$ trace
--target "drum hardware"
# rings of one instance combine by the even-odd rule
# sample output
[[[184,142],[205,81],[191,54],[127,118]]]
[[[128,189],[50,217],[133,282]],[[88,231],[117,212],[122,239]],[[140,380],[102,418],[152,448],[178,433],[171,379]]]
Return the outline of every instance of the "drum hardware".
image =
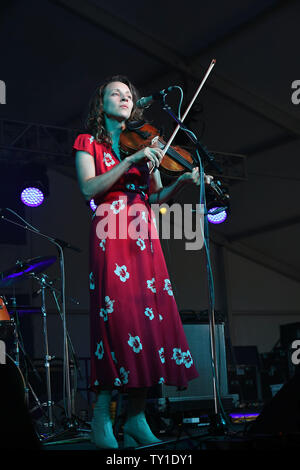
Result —
[[[69,345],[66,324],[66,311],[65,280],[64,251],[65,248],[80,252],[81,250],[60,239],[54,238],[41,232],[9,207],[4,210],[11,213],[23,222],[21,223],[13,220],[4,215],[1,216],[0,220],[8,222],[34,234],[47,239],[51,243],[55,245],[59,253],[60,270],[61,274],[61,311],[63,323],[64,343],[64,393],[66,393],[65,407],[66,421],[68,429],[61,434],[75,436],[77,431],[77,424],[72,414],[71,401],[70,371],[69,352]],[[13,269],[0,274],[0,287],[7,287],[21,280],[28,279],[28,274],[41,272],[55,262],[56,257],[42,257],[32,260],[28,260],[24,263],[19,261]],[[45,300],[45,279],[43,282],[43,288],[41,293],[43,306],[42,314],[43,318],[44,329],[47,328]],[[50,358],[47,352],[48,341],[46,329],[44,334],[45,350],[45,364],[49,377],[50,362]],[[48,407],[50,411],[49,423],[54,424],[51,418],[52,404],[49,394],[48,401]],[[48,441],[53,441],[54,435],[48,438]],[[51,389],[48,391],[51,393]]]
[[[41,307],[37,308],[26,306],[17,307],[16,297],[10,297],[9,314],[7,309],[8,305],[7,301],[0,298],[0,338],[6,331],[6,336],[10,335],[14,342],[14,353],[12,354],[15,358],[10,357],[10,360],[14,362],[17,371],[22,375],[24,386],[24,395],[27,406],[31,415],[35,415],[37,410],[40,410],[45,419],[42,424],[36,432],[41,440],[45,441],[53,439],[55,425],[54,421],[52,393],[50,376],[51,362],[56,356],[49,354],[46,301],[45,290],[50,289],[56,303],[59,314],[62,319],[62,314],[58,298],[62,292],[54,286],[54,282],[44,273],[40,276],[36,275],[32,270],[33,262],[31,265],[30,260],[26,264],[27,271],[24,275],[24,262],[19,272],[21,273],[14,282],[18,282],[22,280],[31,278],[37,281],[39,285],[36,292],[41,296]],[[19,307],[22,314],[31,313],[41,313],[43,322],[44,350],[44,363],[46,382],[46,402],[41,402],[29,381],[27,372],[28,365],[41,382],[42,380],[36,369],[27,355],[22,343],[20,336],[19,321],[18,322]],[[78,370],[80,374],[80,369],[70,337],[67,331],[68,340],[76,367],[71,368],[72,383],[75,384],[75,376],[74,369]],[[75,391],[73,387],[71,395],[71,404],[72,416],[75,417]],[[2,276],[3,282],[7,282],[8,277],[16,272],[16,267],[9,270]],[[22,370],[20,364],[20,352],[25,361],[26,373]],[[69,296],[67,299],[74,303],[79,304],[79,301]],[[31,394],[35,403],[30,403],[29,396]],[[17,264],[20,268],[21,263]],[[43,432],[42,427],[46,429]],[[6,320],[1,321],[2,318]]]
[[[83,379],[82,374],[81,376],[81,371],[76,355],[71,339],[67,330],[66,328],[66,330],[67,340],[69,345],[74,365],[76,370],[79,374],[80,378]],[[73,384],[73,386],[71,392],[70,402],[71,404],[71,410],[72,416],[75,416],[75,388]],[[57,289],[51,288],[51,292],[52,294],[62,321],[63,323],[63,315],[56,295]],[[70,367],[70,374],[72,381],[70,381],[74,384],[75,382],[75,378],[74,367]],[[71,297],[68,297],[68,301],[69,300],[74,303],[79,304],[78,300],[75,299]]]
[[[49,351],[48,335],[47,322],[47,315],[45,294],[45,290],[50,284],[46,282],[47,275],[43,274],[39,277],[32,273],[33,277],[38,281],[40,285],[41,303],[41,309],[43,324],[44,346],[44,365],[46,373],[47,400],[48,423],[48,427],[51,431],[54,429],[53,414],[53,406],[51,386],[50,365],[52,360],[55,356],[50,356]]]
[[[12,315],[12,318],[9,314],[6,305],[9,303],[1,297],[0,300],[0,339],[1,339],[7,342],[9,339],[13,339],[14,361],[18,368],[20,364],[19,357],[19,345],[18,330],[16,322],[16,314]],[[15,306],[14,311],[15,313]]]
[[[44,415],[44,411],[43,407],[47,405],[45,403],[41,403],[38,397],[34,391],[30,383],[28,383],[28,385],[29,389],[33,396],[35,401],[38,404],[34,407],[29,409],[29,411],[31,414],[35,412],[38,409],[40,409]],[[29,407],[29,404],[28,405]]]
[[[14,321],[11,319],[6,306],[7,304],[5,297],[0,297],[0,340],[5,341],[12,333],[14,329],[15,325],[14,326]]]
[[[43,257],[38,257],[30,259],[24,261],[20,260],[17,260],[16,264],[11,268],[1,273],[0,274],[0,288],[9,287],[14,284],[24,280],[28,279],[31,273],[40,273],[45,271],[49,267],[56,261],[56,257],[52,256],[47,256]]]
[[[0,297],[0,320],[10,320],[10,317],[6,306],[7,304],[7,302],[4,296],[2,297]]]
[[[18,315],[16,307],[16,297],[11,298],[13,307],[13,311],[11,317],[8,311],[6,305],[8,306],[8,303],[5,297],[0,297],[0,337],[8,346],[6,352],[6,360],[9,360],[4,364],[9,366],[10,374],[17,371],[17,374],[21,380],[19,380],[19,387],[22,386],[22,391],[24,395],[24,401],[29,409],[29,392],[30,390],[35,401],[39,404],[38,399],[31,385],[28,380],[27,368],[28,364],[32,370],[39,378],[41,380],[39,375],[25,351],[22,340],[18,318]],[[23,372],[20,362],[20,351],[27,365]]]
[[[31,273],[31,277],[37,281],[39,285],[38,292],[42,299],[41,306],[41,310],[43,321],[44,347],[46,376],[47,388],[47,403],[49,420],[48,421],[48,426],[51,430],[54,426],[53,419],[53,408],[51,383],[50,372],[51,360],[55,358],[55,356],[50,356],[49,353],[48,339],[47,322],[47,316],[45,296],[45,290],[49,289],[53,297],[62,320],[63,320],[61,309],[58,301],[57,294],[61,295],[61,291],[54,286],[53,283],[46,274],[39,276],[35,275],[35,273]],[[69,333],[66,331],[68,342],[76,369],[80,374],[80,369]],[[73,389],[71,395],[71,408],[72,416],[75,416],[75,394]],[[67,299],[74,303],[79,304],[78,300],[68,297]],[[74,368],[71,368],[71,372],[74,384]]]
[[[15,363],[17,367],[20,367],[20,349],[19,330],[20,332],[19,326],[19,322],[17,313],[16,308],[16,299],[17,298],[13,297],[11,298],[12,302],[12,309],[13,313],[12,317],[14,321],[15,325],[14,336],[14,343],[15,359]]]

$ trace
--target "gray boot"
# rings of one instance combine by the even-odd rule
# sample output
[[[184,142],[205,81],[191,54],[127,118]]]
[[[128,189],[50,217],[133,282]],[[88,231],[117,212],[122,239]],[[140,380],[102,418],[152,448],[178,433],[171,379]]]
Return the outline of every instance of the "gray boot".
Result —
[[[111,391],[101,391],[98,395],[96,403],[95,402],[93,417],[91,423],[91,440],[97,447],[102,448],[118,448],[118,443],[113,433],[113,430],[110,413]]]
[[[128,393],[128,412],[127,419],[124,425],[123,432],[124,430],[124,447],[133,447],[156,444],[161,442],[152,432],[147,422],[144,411],[145,411],[147,390],[145,389],[136,389]]]

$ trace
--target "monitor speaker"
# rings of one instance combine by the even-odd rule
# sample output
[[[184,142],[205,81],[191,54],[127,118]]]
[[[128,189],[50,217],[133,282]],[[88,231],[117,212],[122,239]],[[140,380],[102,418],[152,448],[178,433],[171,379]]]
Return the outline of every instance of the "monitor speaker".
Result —
[[[187,338],[190,351],[194,361],[195,366],[200,376],[189,382],[187,390],[178,392],[176,386],[166,386],[162,385],[162,397],[208,398],[209,399],[214,397],[212,359],[210,341],[210,331],[209,324],[182,324]],[[220,397],[228,396],[227,364],[226,361],[226,355],[224,333],[224,323],[215,324],[216,359],[219,378]]]

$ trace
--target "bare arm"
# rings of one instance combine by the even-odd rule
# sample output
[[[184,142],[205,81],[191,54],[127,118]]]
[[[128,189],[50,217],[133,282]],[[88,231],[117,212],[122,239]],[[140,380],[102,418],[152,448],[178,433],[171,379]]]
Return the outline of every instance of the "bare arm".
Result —
[[[91,199],[96,195],[101,195],[107,192],[116,182],[131,166],[131,161],[129,157],[124,159],[121,163],[117,165],[109,171],[100,175],[96,176],[95,168],[95,164],[93,156],[86,152],[82,151],[76,151],[76,168],[78,181],[80,189],[85,199],[89,201]]]
[[[106,193],[117,181],[131,166],[133,164],[138,163],[145,159],[149,161],[152,165],[157,166],[159,165],[162,150],[154,148],[146,147],[126,158],[108,172],[96,176],[95,164],[93,156],[87,152],[81,151],[76,151],[76,168],[78,181],[80,189],[85,199],[88,201],[96,195],[100,196]]]
[[[183,179],[177,178],[175,182],[163,188],[159,171],[154,171],[150,177],[150,192],[149,203],[161,204],[167,201],[173,197],[184,185]]]
[[[200,179],[199,170],[197,166],[192,172],[187,172],[179,176],[175,181],[175,182],[165,187],[163,187],[160,176],[160,174],[158,171],[154,171],[151,175],[150,186],[150,195],[149,200],[150,204],[154,203],[158,204],[162,204],[170,199],[176,194],[187,184],[194,184],[198,186],[200,185]],[[204,181],[206,184],[210,184],[210,180],[214,178],[208,175],[204,175]]]

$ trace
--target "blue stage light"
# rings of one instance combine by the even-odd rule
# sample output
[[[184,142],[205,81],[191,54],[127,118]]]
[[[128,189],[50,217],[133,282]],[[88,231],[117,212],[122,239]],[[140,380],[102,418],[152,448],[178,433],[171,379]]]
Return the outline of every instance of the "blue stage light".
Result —
[[[24,188],[21,193],[21,199],[23,203],[27,206],[31,207],[35,207],[39,206],[43,203],[44,199],[44,195],[42,190],[41,189],[37,187],[30,186],[25,188]]]
[[[28,164],[24,165],[21,170],[21,174],[19,182],[19,186],[20,196],[21,200],[26,206],[34,208],[40,206],[45,200],[45,199],[49,194],[49,183],[47,173],[45,166],[38,163],[33,164]]]
[[[208,213],[207,217],[209,222],[213,224],[220,224],[224,222],[227,218],[227,212],[225,207],[223,206],[219,206],[215,205],[215,206],[208,209]]]
[[[94,199],[91,199],[90,202],[90,207],[94,212],[97,208],[97,207],[95,203],[94,204]]]

